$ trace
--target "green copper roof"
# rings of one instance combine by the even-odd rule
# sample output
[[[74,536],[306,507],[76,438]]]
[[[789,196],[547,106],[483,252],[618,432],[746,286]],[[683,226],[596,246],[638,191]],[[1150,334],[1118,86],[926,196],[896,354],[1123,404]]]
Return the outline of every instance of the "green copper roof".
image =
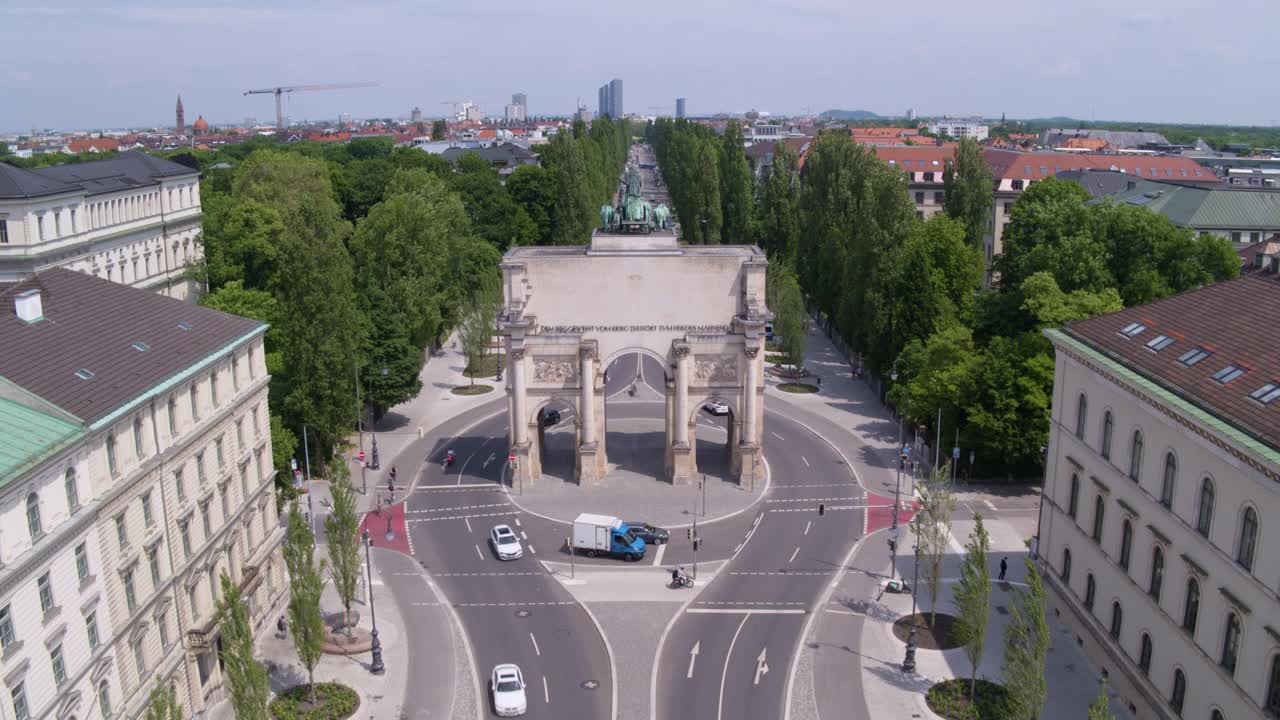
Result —
[[[1251,229],[1280,227],[1280,192],[1272,191],[1188,187],[1133,178],[1134,188],[1108,196],[1117,203],[1142,206],[1164,215],[1179,226],[1194,228]],[[1103,202],[1099,199],[1091,202]]]
[[[6,484],[60,449],[80,435],[81,426],[67,420],[29,407],[5,398],[0,398],[0,485]]]

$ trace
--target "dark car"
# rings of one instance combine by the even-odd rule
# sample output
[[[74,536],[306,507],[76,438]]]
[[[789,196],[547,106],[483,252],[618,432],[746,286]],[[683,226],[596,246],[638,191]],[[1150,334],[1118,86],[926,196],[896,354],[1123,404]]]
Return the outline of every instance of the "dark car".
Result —
[[[648,544],[662,545],[668,542],[669,534],[667,530],[644,522],[628,522],[624,523],[630,528],[634,535],[642,539]]]
[[[561,422],[561,413],[557,410],[546,410],[543,415],[542,423],[544,427],[551,427]]]

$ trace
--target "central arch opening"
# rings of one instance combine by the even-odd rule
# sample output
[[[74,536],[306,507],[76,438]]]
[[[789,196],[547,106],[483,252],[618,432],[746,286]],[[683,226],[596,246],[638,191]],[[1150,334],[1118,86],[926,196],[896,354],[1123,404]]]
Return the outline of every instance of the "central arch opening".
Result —
[[[653,355],[638,351],[622,351],[614,356],[604,370],[604,409],[605,435],[610,471],[620,471],[657,480],[665,477],[667,392],[668,374],[663,362]]]
[[[690,442],[694,449],[695,471],[709,478],[730,480],[732,469],[732,448],[736,440],[737,417],[734,409],[726,398],[712,395],[699,405],[690,421]]]

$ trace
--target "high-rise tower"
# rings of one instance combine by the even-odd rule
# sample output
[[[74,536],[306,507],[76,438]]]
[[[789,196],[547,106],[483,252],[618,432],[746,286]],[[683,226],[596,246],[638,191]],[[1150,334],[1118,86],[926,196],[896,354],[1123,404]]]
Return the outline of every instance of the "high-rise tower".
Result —
[[[184,110],[180,95],[178,94],[176,106],[176,115],[175,134],[180,135],[185,134],[185,129]]]

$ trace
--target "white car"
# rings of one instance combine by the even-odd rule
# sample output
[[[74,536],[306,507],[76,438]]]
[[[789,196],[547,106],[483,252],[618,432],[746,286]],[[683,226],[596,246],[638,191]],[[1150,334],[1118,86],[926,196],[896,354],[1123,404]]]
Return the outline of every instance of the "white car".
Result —
[[[516,664],[499,664],[493,669],[491,683],[494,708],[499,717],[514,717],[524,715],[527,708],[525,685],[521,671]]]
[[[703,407],[704,410],[709,413],[716,416],[723,416],[728,415],[730,411],[729,407],[726,403],[719,401],[713,400],[705,403]]]
[[[509,526],[504,524],[498,524],[491,531],[491,541],[495,552],[500,560],[512,560],[521,558],[523,554],[521,544],[517,536]]]

